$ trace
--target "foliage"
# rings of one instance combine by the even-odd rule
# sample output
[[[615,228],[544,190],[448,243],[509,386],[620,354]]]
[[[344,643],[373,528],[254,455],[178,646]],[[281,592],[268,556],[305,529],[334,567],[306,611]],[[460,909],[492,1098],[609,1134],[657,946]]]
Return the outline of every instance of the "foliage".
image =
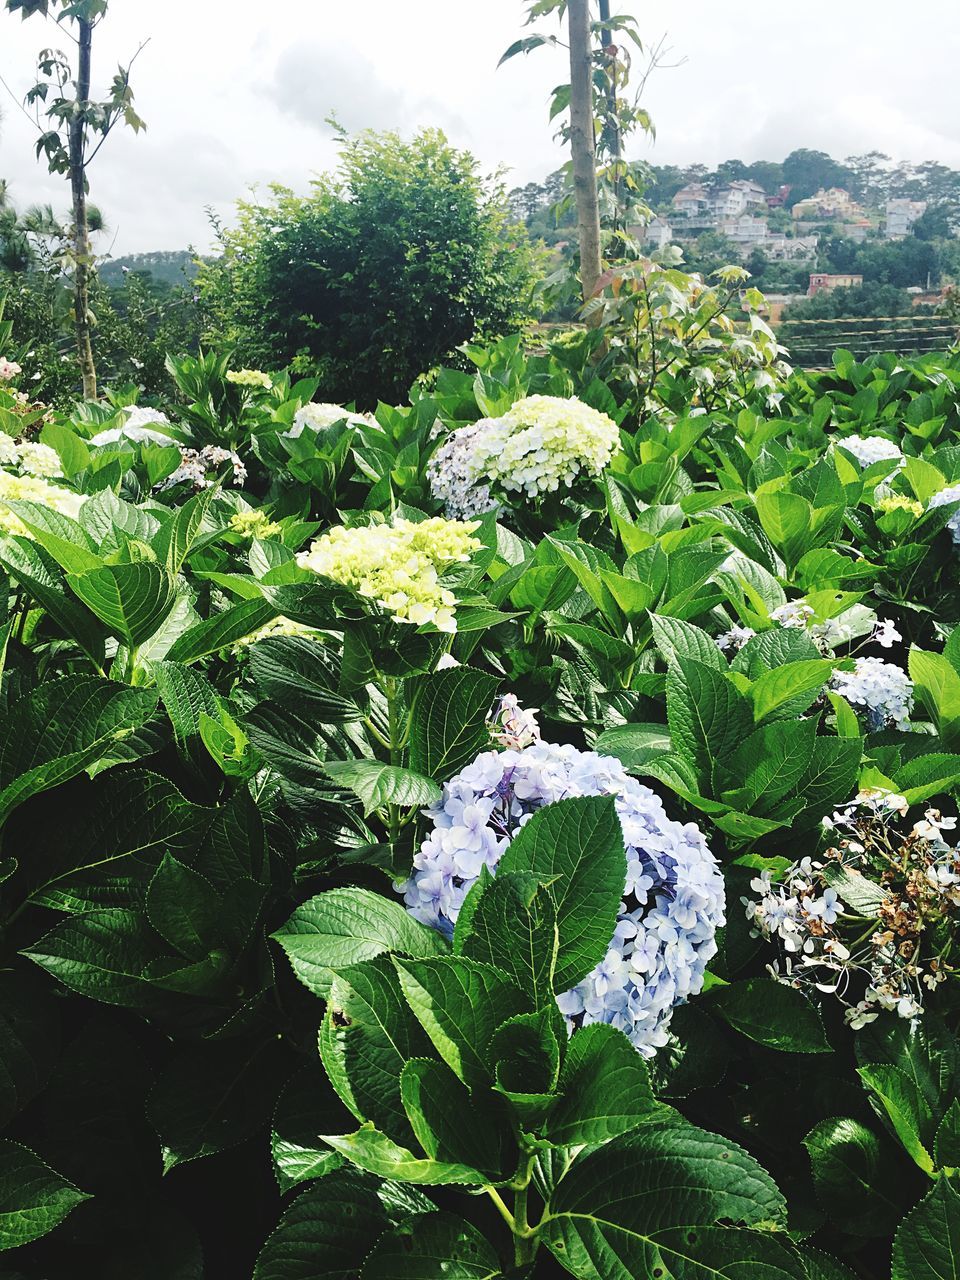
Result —
[[[527,350],[519,336],[464,349],[472,369],[444,368],[414,385],[412,402],[368,414],[314,400],[318,381],[266,373],[219,352],[169,359],[176,394],[151,413],[125,395],[59,412],[30,404],[9,331],[0,321],[0,472],[4,476],[0,794],[3,961],[0,989],[0,1185],[10,1272],[34,1280],[103,1275],[367,1276],[705,1274],[708,1268],[801,1280],[938,1276],[957,1239],[956,850],[950,822],[960,787],[960,620],[955,531],[960,529],[960,368],[955,357],[856,360],[841,350],[827,373],[788,374],[765,334],[715,320],[741,303],[737,284],[710,290],[669,264],[644,264],[608,293],[617,324]],[[451,433],[545,396],[554,415],[575,395],[569,421],[603,421],[614,445],[569,488],[503,502],[453,539],[430,487],[431,463]],[[671,867],[698,836],[702,830],[726,881],[726,927],[708,936],[687,891],[669,896]],[[864,968],[882,912],[914,1003],[867,1001]],[[698,949],[698,970],[679,951],[655,971],[662,1042],[645,1062],[624,1034],[619,997],[655,1003],[650,969],[683,941]],[[842,824],[821,824],[859,795],[897,805],[897,833],[841,849]],[[444,890],[460,909],[434,930],[404,907],[440,899],[441,847],[463,862]],[[768,899],[784,904],[817,945],[797,953]],[[886,839],[915,860],[886,878],[876,858]]]
[[[530,317],[538,258],[523,230],[509,221],[501,188],[480,178],[473,158],[452,148],[439,132],[425,131],[408,143],[393,134],[363,134],[343,139],[339,175],[318,179],[305,199],[275,186],[270,203],[241,203],[238,227],[220,232],[223,257],[201,266],[198,279],[208,338],[236,347],[241,362],[266,366],[291,363],[299,373],[319,377],[327,400],[357,399],[364,408],[403,396],[416,377],[451,355],[461,342],[508,332]]]

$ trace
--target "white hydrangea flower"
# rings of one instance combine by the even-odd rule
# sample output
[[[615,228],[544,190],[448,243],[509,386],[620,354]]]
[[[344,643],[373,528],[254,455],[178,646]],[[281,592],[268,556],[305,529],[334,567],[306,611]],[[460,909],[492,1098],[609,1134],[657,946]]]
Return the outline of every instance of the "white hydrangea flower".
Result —
[[[30,532],[6,504],[12,501],[32,502],[76,519],[85,500],[85,496],[61,486],[52,484],[38,477],[28,476],[17,476],[5,471],[0,471],[0,531],[21,536],[31,537]]]
[[[22,473],[31,475],[50,478],[62,477],[63,473],[59,456],[54,449],[39,442],[22,442],[16,448],[16,460]]]
[[[655,792],[628,776],[619,760],[568,746],[538,742],[523,749],[485,752],[445,785],[441,802],[427,813],[434,826],[415,857],[412,877],[401,887],[410,914],[450,936],[464,899],[484,866],[493,873],[517,830],[541,807],[566,797],[614,795],[626,845],[627,873],[617,926],[604,959],[574,989],[558,996],[558,1005],[572,1027],[601,1021],[621,1028],[645,1058],[667,1043],[672,1008],[702,990],[705,967],[717,950],[715,932],[724,922],[725,898],[723,876],[697,825],[672,822]]]
[[[836,671],[831,681],[832,688],[854,706],[864,708],[870,730],[875,731],[891,726],[907,731],[913,706],[913,683],[900,667],[873,657],[856,658],[854,672]]]
[[[489,495],[470,496],[468,489],[487,485],[491,493],[517,494],[532,498],[571,487],[581,474],[600,476],[619,447],[619,430],[613,419],[577,399],[535,395],[518,401],[502,417],[482,420],[454,433],[432,460],[429,472],[435,497],[462,511],[466,502],[473,502],[473,511],[488,510]]]
[[[312,402],[304,405],[296,412],[291,428],[282,434],[287,438],[299,438],[306,428],[321,432],[345,420],[349,426],[376,425],[373,415],[354,413],[337,404]]]
[[[835,441],[836,445],[851,454],[863,469],[879,461],[897,460],[897,471],[904,465],[904,457],[899,447],[893,442],[882,436],[863,437],[858,435],[852,435]]]
[[[930,499],[928,505],[929,511],[942,506],[960,502],[960,483],[946,488],[935,494]],[[949,518],[946,526],[949,530],[956,545],[960,545],[960,509]]]
[[[145,406],[132,405],[124,409],[125,418],[119,426],[102,431],[93,436],[90,443],[96,446],[103,446],[129,440],[135,443],[154,443],[162,445],[168,445],[175,442],[168,433],[152,429],[150,423],[168,427],[172,425],[168,417],[161,411]]]

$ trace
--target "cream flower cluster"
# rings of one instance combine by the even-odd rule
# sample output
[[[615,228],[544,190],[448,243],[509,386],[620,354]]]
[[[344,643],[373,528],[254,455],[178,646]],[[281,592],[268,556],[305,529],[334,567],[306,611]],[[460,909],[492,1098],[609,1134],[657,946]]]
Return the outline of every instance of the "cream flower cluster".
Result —
[[[85,500],[84,496],[62,487],[33,476],[17,476],[5,471],[0,471],[0,531],[10,534],[31,537],[30,533],[20,520],[6,505],[12,501],[23,501],[35,503],[76,519]]]
[[[272,381],[269,375],[259,370],[247,369],[236,371],[229,371],[226,375],[226,381],[234,385],[250,388],[271,389]]]
[[[230,531],[244,538],[263,540],[274,538],[282,532],[280,524],[270,520],[268,515],[262,509],[253,509],[237,512],[231,516],[228,525]]]
[[[619,446],[619,430],[613,419],[574,397],[568,399],[538,395],[519,400],[503,417],[484,420],[454,433],[438,452],[429,468],[434,496],[448,504],[448,510],[469,506],[471,488],[487,485],[504,494],[518,493],[531,498],[571,486],[582,472],[596,477],[605,469]]]
[[[317,431],[325,431],[339,422],[346,421],[349,426],[368,425],[375,425],[375,419],[370,415],[358,415],[336,404],[311,402],[302,406],[295,414],[292,427],[284,434],[286,438],[298,438],[306,428]]]
[[[838,447],[851,454],[863,469],[879,461],[896,461],[898,470],[904,465],[904,458],[902,452],[896,444],[882,436],[862,437],[858,435],[851,435],[836,442]]]
[[[471,534],[478,525],[436,518],[417,523],[397,518],[394,523],[347,528],[340,526],[329,531],[296,558],[301,566],[352,589],[391,613],[396,620],[419,625],[431,623],[444,632],[455,632],[454,594],[440,584],[440,574],[452,565],[466,561],[481,544]]]
[[[0,357],[0,382],[11,380],[22,372],[21,366],[15,362],[2,357]]]
[[[16,468],[23,474],[52,478],[59,477],[63,475],[60,459],[55,450],[41,443],[28,441],[18,442],[8,435],[0,433],[0,466]]]
[[[150,424],[155,424],[161,427],[172,427],[170,419],[161,411],[146,406],[132,405],[124,409],[124,417],[120,426],[103,430],[92,437],[90,443],[98,447],[127,440],[137,443],[152,443],[162,445],[169,445],[177,443],[169,434],[154,429]]]

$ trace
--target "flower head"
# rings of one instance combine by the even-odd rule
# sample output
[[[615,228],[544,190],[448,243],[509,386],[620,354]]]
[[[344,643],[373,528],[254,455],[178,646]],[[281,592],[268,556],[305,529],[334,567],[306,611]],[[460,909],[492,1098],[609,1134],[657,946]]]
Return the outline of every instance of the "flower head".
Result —
[[[882,436],[862,437],[858,435],[852,435],[836,441],[837,446],[852,455],[863,469],[879,461],[897,461],[897,471],[904,465],[904,458],[901,450],[896,444]]]
[[[913,706],[913,683],[900,667],[873,657],[860,657],[855,660],[855,668],[853,672],[836,671],[831,681],[832,688],[854,706],[864,708],[870,729],[876,731],[891,725],[899,730],[907,730]]]
[[[270,389],[272,385],[272,380],[269,375],[259,370],[244,369],[237,371],[227,371],[225,380],[234,385],[250,388]]]
[[[0,470],[0,531],[28,537],[32,536],[27,528],[6,504],[12,501],[32,502],[76,519],[85,500],[84,496],[34,476],[16,476]]]
[[[576,987],[558,997],[558,1004],[571,1026],[604,1021],[622,1029],[645,1057],[667,1042],[672,1008],[701,990],[706,965],[716,951],[715,931],[724,921],[724,878],[698,827],[669,820],[657,794],[628,776],[619,760],[570,746],[537,742],[522,749],[483,753],[444,786],[441,803],[427,813],[433,826],[415,857],[413,874],[403,887],[407,907],[415,917],[450,935],[466,895],[484,866],[493,873],[515,834],[537,810],[557,800],[575,796],[613,795],[622,828],[627,853],[627,876],[617,924],[604,958]]]
[[[431,623],[442,631],[455,632],[454,594],[440,583],[440,574],[455,564],[465,562],[481,544],[471,536],[477,524],[435,518],[416,523],[398,518],[393,523],[331,529],[296,558],[301,566],[348,587],[376,603],[399,621],[420,625]]]
[[[0,382],[11,380],[22,372],[21,366],[15,362],[0,356]]]
[[[340,422],[345,421],[349,426],[368,425],[376,425],[373,415],[359,415],[344,408],[338,404],[310,402],[298,409],[294,417],[292,426],[284,435],[288,438],[297,438],[307,429],[323,432]]]

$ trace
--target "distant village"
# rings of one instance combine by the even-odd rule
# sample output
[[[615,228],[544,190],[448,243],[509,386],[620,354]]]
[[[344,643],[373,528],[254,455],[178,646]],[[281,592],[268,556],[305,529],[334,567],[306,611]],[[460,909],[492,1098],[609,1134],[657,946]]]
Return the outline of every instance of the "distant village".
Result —
[[[658,214],[644,227],[637,229],[647,244],[660,248],[671,243],[692,243],[708,231],[724,235],[746,257],[753,249],[761,249],[768,261],[815,262],[822,232],[827,228],[855,241],[863,241],[871,231],[888,240],[902,239],[911,233],[913,224],[925,211],[928,203],[904,198],[889,198],[881,211],[868,211],[843,188],[832,187],[795,202],[790,210],[790,225],[783,228],[784,214],[779,214],[779,230],[771,228],[770,212],[784,209],[790,193],[790,186],[781,186],[776,194],[767,194],[759,183],[749,180],[736,180],[717,187],[691,182],[673,195],[670,215]],[[824,289],[862,285],[862,275],[811,272],[808,297]]]

